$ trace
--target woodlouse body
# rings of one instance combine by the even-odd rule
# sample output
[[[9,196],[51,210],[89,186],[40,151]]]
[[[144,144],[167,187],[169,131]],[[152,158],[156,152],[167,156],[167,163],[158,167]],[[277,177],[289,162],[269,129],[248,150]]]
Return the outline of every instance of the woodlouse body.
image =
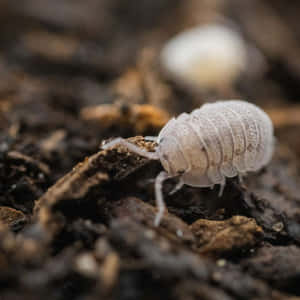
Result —
[[[273,126],[271,121],[265,112],[253,104],[238,100],[222,101],[210,104],[206,104],[190,113],[183,113],[176,118],[171,119],[161,130],[157,139],[157,147],[155,152],[147,152],[119,137],[102,147],[106,149],[120,143],[131,151],[151,159],[159,159],[165,170],[158,175],[155,182],[156,201],[159,209],[154,224],[158,226],[165,210],[162,192],[163,180],[180,175],[180,182],[175,188],[175,192],[184,184],[201,187],[212,187],[216,184],[221,184],[220,195],[222,194],[226,177],[233,177],[237,175],[241,178],[246,172],[259,170],[269,162],[272,156],[274,145]]]
[[[273,128],[272,123],[268,116],[263,111],[253,104],[243,101],[222,101],[210,104],[205,104],[200,108],[195,110],[190,114],[184,113],[169,121],[161,131],[158,137],[158,147],[157,152],[161,162],[166,171],[172,176],[182,174],[181,178],[184,184],[192,186],[207,187],[216,184],[225,185],[225,177],[233,177],[237,175],[242,175],[248,171],[255,171],[266,165],[269,161],[273,152]]]

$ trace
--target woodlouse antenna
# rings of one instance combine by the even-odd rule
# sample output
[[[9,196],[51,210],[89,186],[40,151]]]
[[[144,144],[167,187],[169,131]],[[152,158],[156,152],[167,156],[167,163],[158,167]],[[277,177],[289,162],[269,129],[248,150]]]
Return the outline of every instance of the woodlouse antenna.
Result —
[[[104,150],[106,150],[113,147],[117,145],[120,145],[125,147],[132,152],[144,157],[149,158],[147,159],[157,160],[159,159],[158,154],[155,152],[150,152],[146,150],[142,149],[135,145],[129,142],[122,138],[116,138],[101,147]]]

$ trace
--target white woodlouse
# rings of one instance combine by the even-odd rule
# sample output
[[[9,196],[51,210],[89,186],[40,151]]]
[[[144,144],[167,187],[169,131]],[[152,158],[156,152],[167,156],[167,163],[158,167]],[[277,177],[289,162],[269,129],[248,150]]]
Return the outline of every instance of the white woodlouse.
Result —
[[[117,138],[102,147],[106,149],[120,143],[132,151],[150,159],[155,159],[160,161],[165,170],[158,175],[155,182],[155,192],[158,211],[155,220],[155,225],[158,226],[166,208],[163,200],[162,189],[163,180],[180,175],[180,180],[174,191],[178,190],[184,184],[199,187],[212,187],[216,184],[220,184],[220,195],[222,194],[226,177],[244,176],[248,171],[257,171],[267,164],[272,157],[274,145],[273,126],[271,121],[267,114],[255,105],[241,100],[231,100],[206,104],[190,113],[183,113],[167,122],[156,139],[158,145],[155,152],[149,152],[134,145],[121,138]]]
[[[222,86],[230,86],[247,68],[249,60],[249,49],[253,49],[246,44],[241,34],[233,28],[224,24],[207,24],[198,26],[189,29],[178,34],[166,43],[161,52],[160,61],[163,69],[169,75],[179,82],[182,81],[186,84],[196,89],[213,89]]]

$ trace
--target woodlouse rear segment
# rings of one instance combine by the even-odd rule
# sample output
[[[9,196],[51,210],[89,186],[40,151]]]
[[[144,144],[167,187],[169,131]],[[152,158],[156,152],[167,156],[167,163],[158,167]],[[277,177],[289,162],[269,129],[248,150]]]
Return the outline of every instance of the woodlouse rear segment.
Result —
[[[254,171],[260,168],[267,163],[271,156],[273,149],[273,131],[271,122],[265,113],[252,104],[240,101],[228,101],[226,102],[219,102],[212,104],[207,104],[191,113],[190,118],[186,118],[185,122],[189,124],[196,130],[204,145],[208,159],[208,167],[206,171],[213,184],[222,183],[222,176],[231,177],[250,171]]]

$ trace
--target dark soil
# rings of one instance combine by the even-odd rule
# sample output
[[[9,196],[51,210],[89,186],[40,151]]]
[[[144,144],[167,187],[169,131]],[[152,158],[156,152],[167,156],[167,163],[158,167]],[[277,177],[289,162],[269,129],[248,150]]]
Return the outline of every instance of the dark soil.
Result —
[[[71,299],[82,300],[105,299],[135,300],[166,299],[190,300],[197,299],[300,299],[300,139],[300,39],[299,2],[278,0],[226,1],[130,0],[22,0],[0,0],[0,296],[0,300]],[[101,151],[101,142],[117,136],[131,137],[130,141],[152,152],[155,143],[144,140],[143,136],[156,135],[170,117],[184,111],[188,112],[208,101],[232,98],[249,99],[266,110],[274,122],[277,140],[275,153],[270,164],[258,173],[246,176],[242,185],[236,179],[228,180],[222,197],[218,198],[218,186],[213,189],[185,187],[172,195],[168,195],[176,183],[176,178],[164,183],[164,193],[168,210],[159,227],[152,226],[156,211],[152,181],[162,169],[159,162],[140,157],[122,147]],[[158,63],[159,52],[164,42],[177,33],[196,24],[215,21],[226,17],[240,30],[246,40],[260,51],[264,58],[264,70],[254,73],[250,70],[229,87],[212,91],[192,91],[164,75]]]

